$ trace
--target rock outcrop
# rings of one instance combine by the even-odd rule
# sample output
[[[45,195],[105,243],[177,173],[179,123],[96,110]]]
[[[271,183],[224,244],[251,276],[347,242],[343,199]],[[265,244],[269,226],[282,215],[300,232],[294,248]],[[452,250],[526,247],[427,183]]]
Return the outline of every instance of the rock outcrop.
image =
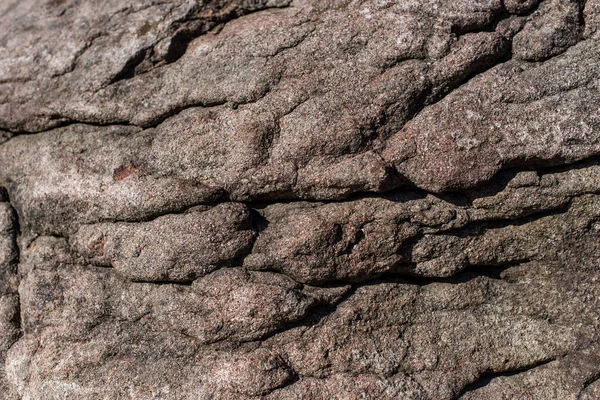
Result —
[[[600,0],[109,0],[6,0],[0,4],[0,331],[0,397],[8,399],[420,399],[600,399]]]

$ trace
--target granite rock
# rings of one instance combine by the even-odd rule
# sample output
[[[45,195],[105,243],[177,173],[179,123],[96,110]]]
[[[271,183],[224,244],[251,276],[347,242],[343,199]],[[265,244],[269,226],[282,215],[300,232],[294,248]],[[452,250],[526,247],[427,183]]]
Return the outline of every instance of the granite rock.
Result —
[[[0,3],[0,303],[0,393],[7,399],[182,399],[436,399],[600,399],[600,85],[600,3],[596,0],[111,0],[7,0]]]

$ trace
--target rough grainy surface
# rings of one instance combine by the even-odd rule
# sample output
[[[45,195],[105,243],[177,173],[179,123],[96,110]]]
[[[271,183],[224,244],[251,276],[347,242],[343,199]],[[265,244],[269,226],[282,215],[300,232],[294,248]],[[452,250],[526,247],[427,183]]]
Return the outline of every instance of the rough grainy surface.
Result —
[[[5,0],[0,2],[0,395],[8,400],[109,399],[181,400],[186,399],[406,399],[421,400],[600,399],[600,0]]]

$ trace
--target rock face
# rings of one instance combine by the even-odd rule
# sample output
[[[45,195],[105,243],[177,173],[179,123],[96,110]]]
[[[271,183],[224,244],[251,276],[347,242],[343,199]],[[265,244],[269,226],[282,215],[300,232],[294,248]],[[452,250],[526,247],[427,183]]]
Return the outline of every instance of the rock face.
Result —
[[[600,399],[600,0],[108,0],[8,0],[0,2],[0,394],[7,399],[415,399]]]

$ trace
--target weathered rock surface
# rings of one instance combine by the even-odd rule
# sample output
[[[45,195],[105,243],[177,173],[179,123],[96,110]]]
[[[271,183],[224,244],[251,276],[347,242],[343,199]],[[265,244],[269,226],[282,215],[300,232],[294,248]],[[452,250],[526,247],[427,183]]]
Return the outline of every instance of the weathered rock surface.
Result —
[[[600,3],[596,0],[173,0],[8,0],[0,3],[0,310],[0,397],[12,399],[600,399]]]

